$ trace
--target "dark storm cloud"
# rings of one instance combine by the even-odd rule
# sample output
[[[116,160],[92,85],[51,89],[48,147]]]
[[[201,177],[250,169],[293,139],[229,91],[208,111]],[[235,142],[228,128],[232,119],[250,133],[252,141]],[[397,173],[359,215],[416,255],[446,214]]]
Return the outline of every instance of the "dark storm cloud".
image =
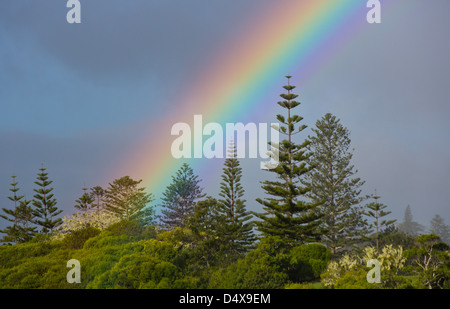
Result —
[[[65,18],[68,10],[65,6],[65,1],[27,1],[23,0],[9,1],[0,3],[0,25],[17,39],[23,39],[37,44],[72,69],[82,73],[84,78],[93,79],[113,77],[122,78],[125,83],[149,75],[165,80],[187,77],[188,71],[193,70],[216,52],[232,33],[230,29],[238,30],[240,24],[245,24],[245,16],[254,5],[248,2],[220,1],[193,0],[189,1],[152,1],[134,0],[131,4],[125,1],[116,0],[100,1],[82,1],[82,24],[67,24]]]

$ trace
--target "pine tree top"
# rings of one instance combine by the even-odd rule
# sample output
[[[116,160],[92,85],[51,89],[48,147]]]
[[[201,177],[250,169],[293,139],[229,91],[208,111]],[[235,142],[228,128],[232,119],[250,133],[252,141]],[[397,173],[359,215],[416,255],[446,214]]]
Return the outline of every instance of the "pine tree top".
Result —
[[[17,193],[20,189],[17,187],[18,183],[16,180],[16,176],[12,176],[13,182],[9,185],[11,185],[10,191],[13,192],[13,196],[9,196],[8,199],[14,202],[17,202],[21,200],[24,196],[18,196]]]

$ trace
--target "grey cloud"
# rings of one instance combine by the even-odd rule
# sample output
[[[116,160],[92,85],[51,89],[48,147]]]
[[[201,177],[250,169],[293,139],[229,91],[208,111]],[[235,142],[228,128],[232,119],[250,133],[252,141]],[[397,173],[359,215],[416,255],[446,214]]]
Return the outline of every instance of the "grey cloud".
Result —
[[[116,77],[129,81],[149,75],[165,81],[186,78],[186,73],[193,70],[216,52],[231,34],[229,29],[237,29],[245,20],[244,16],[255,6],[250,2],[241,2],[237,5],[231,1],[222,1],[214,2],[201,0],[183,1],[160,1],[133,1],[133,5],[118,0],[100,1],[82,1],[82,23],[77,25],[66,23],[65,17],[68,10],[64,1],[45,0],[37,1],[18,0],[0,3],[0,23],[6,31],[29,42],[34,42],[65,64],[89,79]]]

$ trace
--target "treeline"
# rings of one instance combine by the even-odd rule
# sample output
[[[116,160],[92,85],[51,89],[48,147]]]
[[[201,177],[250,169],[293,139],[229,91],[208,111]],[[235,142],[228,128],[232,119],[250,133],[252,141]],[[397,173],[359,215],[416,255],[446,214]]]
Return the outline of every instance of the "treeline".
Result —
[[[349,132],[336,117],[328,113],[317,122],[312,135],[299,142],[298,134],[306,129],[301,117],[293,112],[300,104],[288,77],[288,82],[278,104],[285,113],[276,115],[282,137],[280,143],[271,145],[271,157],[278,158],[279,165],[269,170],[267,180],[261,182],[265,197],[255,199],[262,207],[262,212],[248,212],[241,179],[242,172],[234,144],[230,143],[222,172],[219,195],[214,197],[203,192],[201,181],[188,164],[183,164],[166,189],[159,205],[152,205],[155,197],[129,175],[115,180],[106,187],[83,188],[83,193],[76,201],[76,213],[61,219],[45,167],[41,167],[32,200],[26,200],[19,192],[18,184],[14,176],[11,186],[13,208],[4,208],[2,217],[12,224],[0,232],[6,234],[1,241],[12,246],[0,246],[0,287],[9,288],[289,288],[449,288],[450,258],[448,251],[448,227],[439,216],[433,217],[432,234],[420,235],[425,229],[413,220],[410,208],[406,209],[404,222],[398,225],[389,216],[391,212],[376,193],[367,197],[361,194],[364,181],[356,176],[357,171],[352,164]],[[78,287],[67,283],[65,262],[74,258],[80,261],[82,269],[82,282]],[[366,276],[369,269],[367,262],[373,259],[381,261],[381,283],[369,283]],[[156,216],[155,207],[160,207],[162,213]]]

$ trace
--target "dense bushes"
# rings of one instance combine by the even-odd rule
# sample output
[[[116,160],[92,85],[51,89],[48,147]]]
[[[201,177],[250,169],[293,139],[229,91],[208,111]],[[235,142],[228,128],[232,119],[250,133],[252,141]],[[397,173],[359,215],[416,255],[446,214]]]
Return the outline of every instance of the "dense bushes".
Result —
[[[101,232],[94,228],[87,228],[71,232],[61,240],[0,246],[0,288],[198,288],[198,279],[184,275],[182,266],[187,263],[183,260],[187,255],[179,249],[168,239],[159,240],[155,239],[153,234],[131,222],[126,223],[122,222],[114,225]],[[81,269],[81,284],[68,284],[66,278],[67,273],[70,269],[65,266],[69,259],[76,259],[80,261]]]
[[[195,241],[188,229],[177,229],[170,231],[158,231],[152,228],[143,228],[131,222],[122,222],[102,231],[92,228],[88,228],[70,233],[61,240],[36,241],[17,245],[8,245],[0,246],[0,288],[200,288],[268,289],[287,288],[293,289],[308,288],[433,288],[448,287],[450,263],[448,248],[442,245],[435,236],[420,237],[416,241],[416,247],[403,252],[400,247],[388,245],[381,248],[378,254],[374,248],[366,247],[360,255],[345,255],[337,260],[331,260],[330,250],[319,244],[305,244],[291,248],[279,237],[266,237],[261,239],[257,247],[233,262],[223,262],[207,267],[197,254],[203,254],[195,248]],[[364,264],[371,258],[378,258],[382,263],[382,284],[367,283],[366,274],[371,269]],[[66,276],[69,269],[66,264],[69,259],[78,259],[81,265],[81,284],[67,284]],[[421,271],[420,261],[432,257],[426,271]]]
[[[291,249],[287,247],[280,237],[267,237],[262,239],[257,249],[249,252],[244,258],[230,265],[225,269],[218,270],[211,278],[209,287],[216,288],[281,288],[293,282],[301,282],[308,281],[320,278],[320,274],[325,270],[331,255],[329,251],[324,246],[317,244],[300,245]]]

